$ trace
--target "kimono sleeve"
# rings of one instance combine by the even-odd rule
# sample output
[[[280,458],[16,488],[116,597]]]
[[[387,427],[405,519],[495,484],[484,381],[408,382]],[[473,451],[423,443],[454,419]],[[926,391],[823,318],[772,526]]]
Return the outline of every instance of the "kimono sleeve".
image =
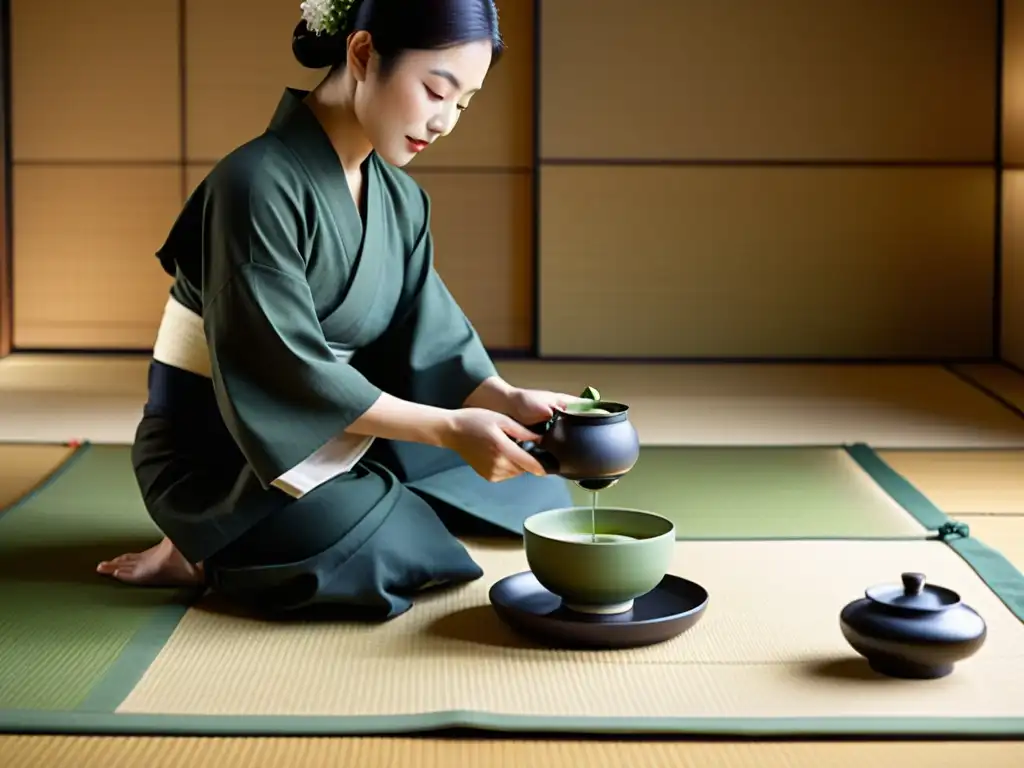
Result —
[[[386,389],[411,401],[443,408],[460,408],[468,396],[486,379],[497,375],[497,371],[478,333],[460,307],[434,266],[434,247],[430,229],[430,201],[422,191],[422,223],[413,242],[406,269],[406,276],[398,310],[388,331],[366,354],[367,365],[376,372]]]
[[[306,232],[301,206],[284,183],[262,182],[233,183],[207,201],[205,219],[207,255],[204,264],[209,280],[220,286],[206,301],[203,314],[217,403],[230,432],[264,488],[274,485],[296,496],[352,465],[349,460],[301,488],[282,488],[280,478],[315,463],[324,452],[337,457],[339,440],[365,451],[365,438],[341,434],[376,401],[382,392],[346,361],[337,359],[325,340],[305,275],[305,261],[301,248]]]

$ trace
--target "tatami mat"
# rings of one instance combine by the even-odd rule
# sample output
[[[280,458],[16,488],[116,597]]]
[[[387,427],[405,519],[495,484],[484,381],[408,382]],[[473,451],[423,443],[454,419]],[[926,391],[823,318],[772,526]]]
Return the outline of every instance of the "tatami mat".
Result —
[[[1024,515],[1024,450],[996,451],[883,451],[877,451],[881,458],[904,477],[948,515],[955,516],[965,513]]]
[[[635,468],[615,485],[597,494],[599,504],[643,509],[667,516],[675,523],[679,538],[714,538],[921,537],[926,528],[903,508],[842,448],[776,447],[690,447],[644,446]],[[592,503],[590,493],[571,485],[574,501],[581,506]]]
[[[926,366],[692,366],[502,362],[501,371],[516,383],[572,391],[590,384],[631,403],[642,439],[648,444],[787,445],[869,442],[877,448],[1024,448],[1024,419],[942,368]],[[661,768],[761,768],[872,764],[952,768],[974,763],[999,768],[1024,765],[1024,743],[644,743],[394,738],[375,739],[159,738],[35,737],[0,737],[0,763],[14,767],[41,765],[114,768],[189,766],[358,765],[367,768],[401,765],[570,766]],[[18,356],[0,360],[0,440],[55,441],[84,438],[99,442],[130,443],[145,395],[145,358]],[[1017,505],[1013,482],[1007,478],[1014,460],[1002,457],[1008,468],[998,472],[972,451],[961,468],[959,484],[925,479],[916,455],[906,454],[905,474],[943,510],[971,524],[972,535],[995,547],[1022,569],[1024,533],[1018,518],[1010,517]],[[1024,407],[1024,378],[995,366],[970,366],[972,374],[984,373],[986,385],[1009,401]],[[15,487],[1,475],[8,463],[0,452],[0,490]],[[982,497],[987,505],[984,515],[964,514]]]
[[[1007,365],[997,364],[973,364],[952,366],[953,370],[1004,400],[1012,407],[1024,412],[1024,374]]]
[[[499,371],[514,384],[576,392],[589,385],[597,387],[606,397],[628,401],[643,443],[653,445],[831,445],[863,441],[875,447],[918,447],[969,448],[1024,447],[1024,419],[942,367],[923,365],[777,365],[582,363],[501,361]],[[89,439],[94,442],[131,442],[145,397],[147,358],[83,358],[55,356],[13,356],[0,361],[0,441]]]
[[[690,632],[661,645],[627,651],[553,651],[517,637],[498,620],[487,602],[487,588],[498,578],[527,568],[521,546],[474,542],[470,548],[486,577],[464,588],[422,596],[410,612],[383,625],[300,623],[270,624],[223,611],[214,597],[189,610],[155,661],[120,706],[118,713],[178,715],[371,716],[382,718],[454,711],[482,713],[507,727],[544,730],[558,725],[591,733],[607,732],[609,725],[564,725],[591,718],[610,718],[629,728],[687,729],[706,718],[753,719],[769,727],[776,718],[798,718],[781,728],[804,734],[831,730],[820,718],[847,720],[856,730],[858,718],[995,718],[1024,716],[1024,626],[953,549],[937,541],[718,541],[680,542],[670,571],[705,585],[711,596],[707,615]],[[953,588],[986,619],[989,634],[983,648],[949,677],[923,685],[876,677],[847,645],[838,628],[839,611],[875,583],[898,582],[903,571],[920,571],[934,583]],[[862,725],[864,736],[877,732],[878,723]],[[947,734],[956,736],[956,725],[944,725]]]
[[[171,628],[183,612],[174,590],[133,589],[94,574],[95,563],[124,551],[137,551],[155,542],[159,535],[145,512],[132,471],[129,446],[84,445],[50,483],[0,520],[0,630],[0,700],[0,708],[59,712],[82,704],[116,706],[132,687],[115,669],[122,659],[133,657],[121,649],[144,625]],[[925,538],[938,523],[917,517],[898,504],[847,450],[834,448],[680,448],[647,446],[641,467],[607,494],[613,504],[654,509],[675,519],[680,538],[693,539]],[[90,638],[89,642],[34,643],[31,639],[38,635]],[[157,654],[167,636],[153,636],[145,653]],[[13,446],[8,449],[16,455],[28,446]]]
[[[606,398],[629,400],[634,407],[633,418],[647,444],[747,445],[867,443],[875,447],[1024,447],[1024,419],[941,367],[904,365],[653,365],[532,362],[503,364],[502,370],[511,380],[531,386],[577,391],[585,385],[596,386]]]
[[[63,463],[74,449],[66,445],[54,444],[24,444],[22,445],[0,445],[0,515],[5,510],[43,482]]]
[[[862,768],[867,765],[883,768],[963,768],[970,765],[985,768],[1020,768],[1024,763],[1024,742],[824,743],[750,743],[636,742],[594,741],[589,742],[395,738],[391,739],[154,738],[0,737],[0,751],[8,768],[208,768],[453,768],[627,768]]]
[[[173,589],[132,589],[96,575],[95,563],[124,551],[135,551],[158,540],[160,534],[143,510],[126,451],[119,447],[83,447],[62,467],[60,472],[46,487],[0,518],[0,712],[21,709],[67,709],[81,705],[120,658],[126,645],[140,637],[139,632],[162,616],[178,617],[183,611],[183,593]],[[3,446],[3,453],[24,451],[27,446]]]

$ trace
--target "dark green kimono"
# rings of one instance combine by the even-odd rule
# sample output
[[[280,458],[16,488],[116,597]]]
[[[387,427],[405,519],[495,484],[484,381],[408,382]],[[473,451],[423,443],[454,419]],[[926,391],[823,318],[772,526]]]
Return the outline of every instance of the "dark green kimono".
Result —
[[[147,509],[158,526],[191,561],[204,561],[211,587],[236,600],[270,612],[326,604],[363,608],[383,618],[408,610],[412,593],[435,582],[465,582],[483,575],[453,532],[520,534],[523,518],[538,511],[572,503],[564,479],[526,475],[500,484],[483,480],[454,453],[426,446],[375,439],[353,467],[303,492],[284,493],[274,483],[338,436],[384,392],[420,403],[457,409],[473,389],[496,372],[478,336],[434,269],[427,196],[409,176],[372,154],[364,166],[364,198],[357,209],[330,141],[296,90],[288,90],[266,132],[224,158],[190,197],[158,255],[165,270],[176,277],[171,296],[201,319],[209,361],[208,377],[156,358],[150,370],[150,396],[133,448],[133,461]]]

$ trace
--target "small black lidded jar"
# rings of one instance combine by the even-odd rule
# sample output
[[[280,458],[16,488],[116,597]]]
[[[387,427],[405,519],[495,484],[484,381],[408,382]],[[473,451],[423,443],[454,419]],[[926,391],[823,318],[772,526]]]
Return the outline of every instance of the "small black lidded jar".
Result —
[[[841,630],[848,643],[860,654],[866,658],[872,669],[886,676],[909,679],[933,679],[948,676],[953,670],[955,664],[975,654],[984,644],[987,634],[987,625],[978,613],[962,602],[959,594],[945,587],[927,584],[925,574],[909,572],[902,574],[902,584],[877,585],[866,590],[865,596],[846,605],[840,615]]]

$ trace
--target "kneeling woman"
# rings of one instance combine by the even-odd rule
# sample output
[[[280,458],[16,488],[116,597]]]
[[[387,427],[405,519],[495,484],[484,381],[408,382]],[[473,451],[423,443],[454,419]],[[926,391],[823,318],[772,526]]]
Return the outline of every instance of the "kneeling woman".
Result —
[[[450,132],[502,49],[494,0],[419,0],[415,3],[356,2],[341,19],[321,12],[348,2],[307,2],[292,46],[300,63],[331,72],[313,92],[286,91],[266,131],[224,158],[190,197],[158,255],[163,268],[175,278],[154,350],[148,402],[133,446],[133,463],[146,508],[166,538],[151,549],[99,564],[99,572],[135,584],[204,583],[239,603],[270,613],[327,604],[364,609],[385,619],[408,610],[412,593],[434,583],[471,581],[483,573],[454,535],[460,529],[518,532],[526,515],[571,503],[566,481],[551,476],[515,442],[535,437],[524,425],[544,422],[566,395],[514,387],[500,379],[478,336],[434,269],[428,197],[401,168],[427,145]]]

